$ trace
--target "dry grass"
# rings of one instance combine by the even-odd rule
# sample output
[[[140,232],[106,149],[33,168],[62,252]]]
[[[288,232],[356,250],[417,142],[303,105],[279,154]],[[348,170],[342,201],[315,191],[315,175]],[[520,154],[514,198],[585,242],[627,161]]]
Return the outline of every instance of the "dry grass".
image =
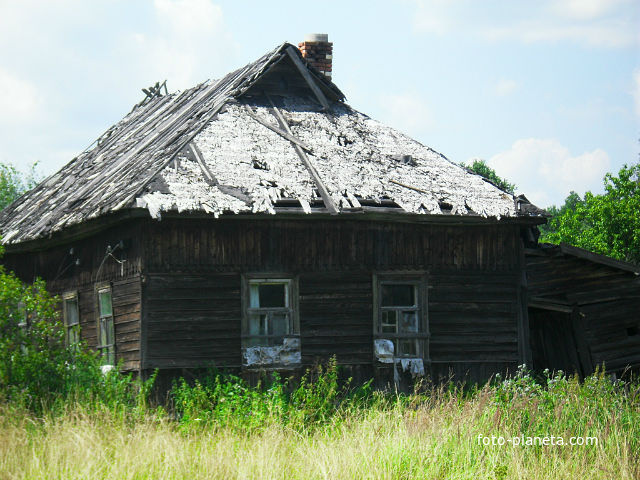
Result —
[[[365,409],[354,408],[339,415],[329,424],[308,431],[285,427],[280,421],[269,422],[264,428],[250,431],[212,424],[187,428],[170,419],[150,413],[133,416],[99,408],[67,407],[65,412],[37,419],[27,412],[7,406],[0,407],[0,479],[32,478],[37,479],[224,479],[245,478],[268,479],[414,479],[454,479],[550,478],[629,479],[640,478],[640,462],[630,443],[639,430],[615,418],[605,423],[578,418],[575,423],[599,438],[599,446],[569,446],[523,447],[478,445],[477,434],[515,436],[516,423],[524,412],[535,413],[539,405],[533,401],[523,400],[506,408],[496,408],[494,392],[486,390],[466,399],[440,392],[436,398],[417,398],[413,401],[382,404]],[[561,408],[555,413],[557,424],[548,426],[562,431],[549,431],[548,435],[569,435]]]

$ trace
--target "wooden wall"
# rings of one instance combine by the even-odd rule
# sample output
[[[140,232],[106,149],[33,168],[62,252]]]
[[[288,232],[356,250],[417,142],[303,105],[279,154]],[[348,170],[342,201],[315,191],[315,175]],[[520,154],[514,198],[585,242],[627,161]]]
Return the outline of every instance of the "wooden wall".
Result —
[[[615,261],[601,256],[585,253],[588,258],[582,258],[563,252],[561,247],[547,245],[538,249],[527,251],[526,260],[530,302],[537,308],[564,309],[572,315],[571,331],[563,322],[557,322],[557,328],[563,330],[563,335],[568,337],[575,336],[583,375],[589,375],[599,365],[604,365],[608,371],[622,371],[628,366],[640,371],[640,277],[623,265],[617,268]],[[553,319],[554,313],[550,310],[546,315]]]
[[[431,331],[431,359],[436,377],[448,377],[452,372],[459,378],[481,381],[495,373],[515,370],[519,362],[518,327],[518,289],[521,270],[519,229],[514,226],[446,226],[335,220],[296,221],[268,219],[263,220],[221,219],[214,221],[165,219],[161,222],[149,222],[145,243],[144,320],[147,341],[144,368],[174,368],[210,365],[239,368],[240,364],[240,273],[289,273],[298,277],[301,340],[303,364],[309,365],[335,354],[342,365],[371,366],[373,359],[373,318],[372,279],[374,273],[401,271],[428,271],[428,315]]]
[[[65,243],[56,247],[23,253],[9,253],[1,260],[7,270],[14,271],[23,281],[30,282],[37,277],[43,278],[47,283],[47,288],[52,295],[59,295],[71,291],[77,291],[79,306],[81,339],[94,349],[97,345],[97,326],[98,314],[97,309],[96,284],[111,284],[116,342],[116,361],[122,361],[124,370],[139,370],[140,366],[141,271],[142,257],[141,226],[139,222],[129,222],[89,238]],[[107,245],[116,246],[122,239],[124,248],[115,250],[112,255],[119,260],[126,260],[121,264],[106,254]]]

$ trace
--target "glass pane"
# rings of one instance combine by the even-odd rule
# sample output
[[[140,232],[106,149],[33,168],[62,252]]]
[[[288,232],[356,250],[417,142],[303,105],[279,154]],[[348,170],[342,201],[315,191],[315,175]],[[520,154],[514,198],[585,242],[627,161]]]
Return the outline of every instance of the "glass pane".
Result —
[[[77,299],[69,299],[65,300],[65,314],[66,316],[65,321],[67,326],[75,325],[79,323],[78,306]]]
[[[276,335],[284,335],[288,334],[289,326],[288,314],[272,313],[270,315],[270,330],[269,334]]]
[[[381,314],[381,329],[383,333],[397,333],[397,311],[383,311]]]
[[[415,306],[415,285],[383,284],[381,289],[382,291],[382,306]]]
[[[106,323],[106,319],[101,319],[99,323],[100,327],[99,336],[99,345],[106,345],[107,343]]]
[[[115,365],[115,348],[113,347],[109,347],[104,350],[104,363],[107,365]]]
[[[111,292],[109,291],[103,291],[99,293],[99,300],[100,316],[108,316],[112,315],[112,311]]]
[[[73,345],[78,343],[79,341],[79,331],[77,327],[73,327],[68,329],[68,345]]]
[[[267,314],[249,314],[249,335],[267,335]]]
[[[397,345],[397,355],[402,356],[415,356],[418,354],[417,349],[417,340],[398,340]]]
[[[286,288],[286,284],[282,283],[277,284],[258,284],[259,292],[259,308],[287,307]]]
[[[403,311],[399,313],[401,318],[400,323],[400,332],[405,333],[418,332],[418,318],[417,311]]]
[[[107,344],[111,345],[115,343],[114,334],[114,329],[113,318],[111,317],[107,319],[106,320],[106,334]]]

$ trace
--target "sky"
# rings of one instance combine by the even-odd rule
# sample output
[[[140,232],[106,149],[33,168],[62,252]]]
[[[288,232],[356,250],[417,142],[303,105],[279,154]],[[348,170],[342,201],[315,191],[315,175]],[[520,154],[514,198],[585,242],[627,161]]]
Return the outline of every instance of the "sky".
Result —
[[[570,191],[601,193],[605,172],[617,172],[623,164],[638,163],[640,147],[640,2],[636,0],[488,0],[310,1],[134,0],[0,0],[0,160],[26,172],[37,161],[40,174],[51,175],[87,147],[145,96],[140,89],[166,79],[170,91],[181,90],[211,78],[216,78],[253,60],[285,41],[297,44],[309,33],[327,33],[333,44],[333,80],[345,94],[351,107],[400,130],[458,163],[481,158],[538,206],[561,205]]]

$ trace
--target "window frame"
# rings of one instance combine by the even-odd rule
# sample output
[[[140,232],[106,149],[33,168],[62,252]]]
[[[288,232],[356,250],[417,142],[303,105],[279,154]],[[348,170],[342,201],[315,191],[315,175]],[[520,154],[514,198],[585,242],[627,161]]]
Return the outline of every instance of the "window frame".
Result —
[[[80,314],[78,292],[76,291],[69,291],[62,294],[63,317],[63,321],[65,329],[65,345],[68,347],[79,344],[81,340],[80,325]],[[67,302],[70,300],[75,300],[76,308],[76,313],[77,323],[69,324],[68,319],[68,310]],[[70,334],[73,329],[77,338],[73,345],[70,340]]]
[[[298,276],[284,273],[250,273],[241,275],[241,298],[242,306],[241,331],[242,347],[270,347],[281,343],[284,338],[300,338],[299,311]],[[251,307],[251,284],[264,284],[273,283],[286,283],[286,292],[289,302],[288,307]],[[266,312],[283,313],[289,313],[288,332],[282,335],[258,335],[250,334],[250,314],[262,313]],[[254,343],[256,339],[260,340],[258,344]]]
[[[383,339],[392,341],[394,345],[394,358],[420,358],[428,362],[430,358],[430,352],[429,348],[430,336],[428,317],[428,272],[378,272],[373,274],[373,333],[374,339]],[[417,311],[418,332],[383,332],[382,311]],[[382,289],[383,285],[410,285],[414,287],[415,305],[411,306],[382,306]],[[398,351],[399,342],[403,340],[415,340],[416,354],[406,354]],[[400,328],[396,322],[396,329]]]
[[[96,297],[97,337],[97,348],[104,365],[116,366],[116,348],[115,325],[113,306],[113,293],[111,284],[105,284],[97,285],[95,289]],[[101,294],[108,291],[110,297],[111,311],[111,315],[103,315],[101,309]],[[102,326],[103,322],[106,323],[106,328],[110,329],[113,343],[107,344],[102,344],[103,337]],[[105,332],[105,337],[108,337],[108,332]]]

